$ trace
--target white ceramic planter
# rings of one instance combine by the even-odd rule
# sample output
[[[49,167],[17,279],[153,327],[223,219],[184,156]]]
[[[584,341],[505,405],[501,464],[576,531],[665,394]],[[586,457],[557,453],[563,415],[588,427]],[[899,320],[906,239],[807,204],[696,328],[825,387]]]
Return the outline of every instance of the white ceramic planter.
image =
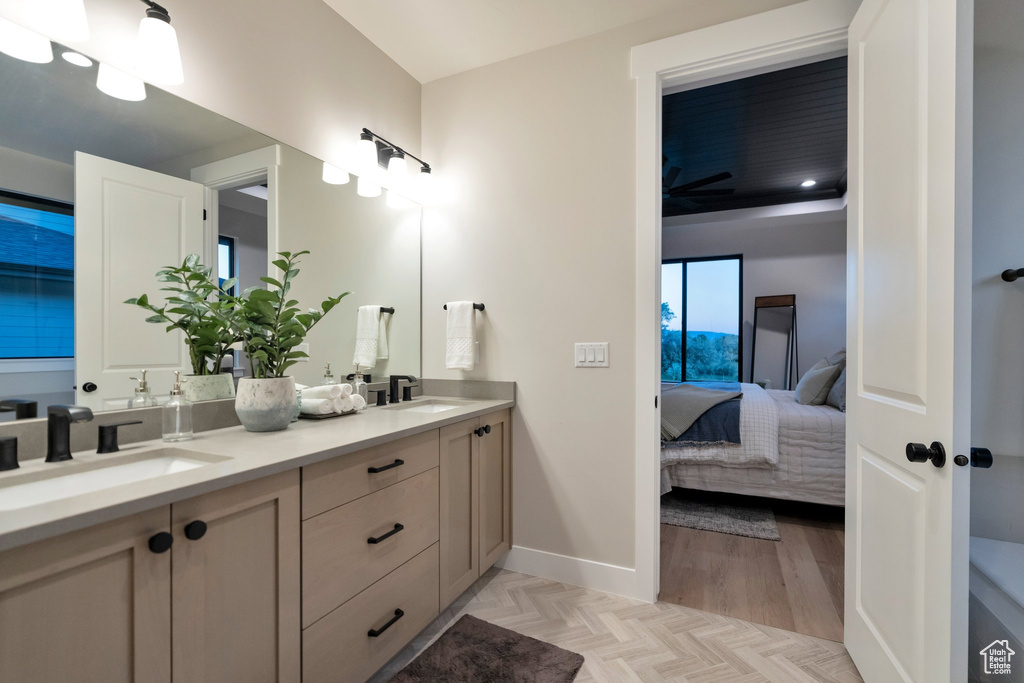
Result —
[[[222,373],[214,375],[189,375],[183,386],[184,396],[191,402],[196,402],[231,398],[235,396],[234,378],[229,374]]]
[[[235,404],[236,413],[247,431],[257,432],[279,431],[288,427],[296,410],[296,392],[293,377],[263,379],[240,378]]]

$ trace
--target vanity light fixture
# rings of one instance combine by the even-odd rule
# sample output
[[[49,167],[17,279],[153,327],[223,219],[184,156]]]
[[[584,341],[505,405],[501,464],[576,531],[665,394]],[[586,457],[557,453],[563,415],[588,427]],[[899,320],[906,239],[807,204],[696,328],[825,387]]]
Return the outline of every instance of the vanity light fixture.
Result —
[[[350,182],[350,176],[348,172],[342,169],[332,165],[325,161],[323,163],[322,180],[326,183],[336,185],[342,185]]]
[[[29,15],[32,25],[39,27],[55,40],[65,43],[81,42],[88,40],[90,34],[83,0],[33,0],[30,4]]]
[[[49,39],[0,16],[0,51],[12,57],[34,63],[50,63],[53,59],[53,53],[51,44]]]
[[[145,83],[135,76],[100,61],[97,79],[97,87],[104,93],[116,98],[128,101],[143,101],[146,97]]]
[[[418,191],[424,196],[427,196],[433,188],[434,183],[431,169],[429,165],[423,165],[416,177],[416,183],[418,187]]]
[[[387,170],[394,177],[399,180],[404,179],[407,175],[408,171],[408,167],[404,152],[396,148],[392,148],[390,155]]]
[[[76,66],[82,67],[84,68],[92,66],[93,62],[87,57],[80,53],[68,50],[62,53],[62,58],[66,61]]]
[[[357,149],[358,162],[362,168],[372,170],[385,164],[389,173],[400,182],[406,182],[408,174],[408,163],[406,156],[421,164],[416,183],[424,190],[431,184],[431,168],[428,163],[378,135],[363,127]]]
[[[380,196],[382,190],[380,186],[368,181],[364,176],[359,176],[357,183],[357,194],[360,196],[370,198]]]
[[[356,146],[356,161],[360,168],[364,170],[372,170],[378,163],[377,147],[372,134],[364,129]]]
[[[177,85],[184,82],[180,52],[175,29],[171,26],[169,13],[167,9],[151,0],[140,0],[149,7],[139,26],[136,72],[140,78],[157,85]]]
[[[812,187],[816,185],[816,181],[812,179],[806,179],[808,180],[804,180],[801,184],[801,187],[808,188]]]

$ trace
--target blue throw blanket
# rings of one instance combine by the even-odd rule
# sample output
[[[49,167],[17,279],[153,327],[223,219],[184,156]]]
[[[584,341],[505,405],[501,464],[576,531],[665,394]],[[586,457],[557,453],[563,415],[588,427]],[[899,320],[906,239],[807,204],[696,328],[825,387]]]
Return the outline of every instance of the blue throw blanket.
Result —
[[[741,444],[740,431],[740,415],[741,397],[737,397],[714,406],[701,415],[686,431],[674,441],[678,444],[692,444],[696,446],[719,443]],[[701,382],[693,384],[709,389],[727,391],[740,391],[740,383],[722,382]]]

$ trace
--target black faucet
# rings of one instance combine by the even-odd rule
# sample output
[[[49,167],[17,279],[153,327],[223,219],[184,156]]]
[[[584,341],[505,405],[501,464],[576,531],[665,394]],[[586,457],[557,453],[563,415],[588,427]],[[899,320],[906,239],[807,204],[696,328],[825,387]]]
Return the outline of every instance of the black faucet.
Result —
[[[400,402],[400,397],[398,391],[398,385],[400,381],[405,380],[411,384],[417,382],[417,377],[410,375],[391,375],[389,378],[389,403],[396,404]]]
[[[72,459],[70,444],[70,426],[72,422],[81,422],[93,420],[92,411],[87,407],[68,405],[50,405],[48,409],[48,442],[46,462],[58,462]]]
[[[0,400],[0,412],[14,412],[16,420],[37,418],[37,402],[29,399],[10,399]]]

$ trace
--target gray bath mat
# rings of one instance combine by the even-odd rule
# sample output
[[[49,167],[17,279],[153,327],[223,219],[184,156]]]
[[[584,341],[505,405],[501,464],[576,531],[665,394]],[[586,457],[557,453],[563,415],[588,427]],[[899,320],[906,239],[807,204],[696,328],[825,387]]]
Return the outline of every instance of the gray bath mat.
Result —
[[[665,524],[715,532],[775,541],[781,540],[774,514],[770,508],[758,505],[742,506],[706,501],[689,500],[672,491],[661,498],[661,522]]]
[[[489,623],[466,614],[446,631],[443,635],[392,679],[391,683],[437,682],[456,683],[572,683],[585,659],[580,655]]]

